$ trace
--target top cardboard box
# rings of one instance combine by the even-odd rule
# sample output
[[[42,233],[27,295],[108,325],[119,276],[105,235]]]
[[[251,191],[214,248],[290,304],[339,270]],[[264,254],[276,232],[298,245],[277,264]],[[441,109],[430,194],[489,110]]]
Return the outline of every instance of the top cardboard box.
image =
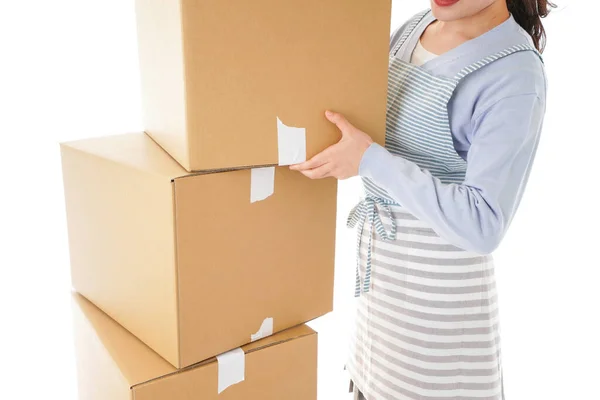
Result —
[[[188,171],[212,170],[267,165],[285,165],[311,157],[339,139],[339,130],[323,117],[326,109],[343,113],[354,125],[370,134],[380,145],[384,143],[391,0],[136,0],[144,125],[145,131]],[[301,128],[305,131],[290,130],[286,127]],[[283,156],[288,151],[293,158]]]

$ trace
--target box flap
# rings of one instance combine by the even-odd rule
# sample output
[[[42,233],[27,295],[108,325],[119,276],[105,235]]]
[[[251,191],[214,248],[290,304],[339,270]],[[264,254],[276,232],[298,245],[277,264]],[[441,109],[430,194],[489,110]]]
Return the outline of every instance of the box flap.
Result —
[[[216,357],[214,357],[186,368],[178,370],[161,357],[119,324],[81,295],[74,292],[72,296],[74,306],[88,323],[91,324],[98,339],[110,355],[125,378],[132,387],[170,375],[182,372],[216,362]],[[241,347],[246,354],[268,347],[283,343],[301,337],[316,334],[314,330],[305,325],[301,325]]]
[[[280,332],[252,343],[250,343],[241,347],[245,354],[247,354],[266,348],[285,343],[292,340],[307,336],[316,334],[315,330],[304,324],[302,325],[296,326]],[[190,366],[172,372],[167,375],[172,375],[214,363],[218,360],[215,356]],[[157,376],[154,380],[165,377],[166,375]],[[150,381],[140,382],[140,384],[147,383]]]
[[[119,324],[81,295],[74,292],[72,296],[74,307],[92,327],[99,340],[112,358],[124,377],[132,387],[140,383],[175,372],[175,368]]]
[[[139,385],[133,388],[133,398],[141,400],[195,400],[199,399],[208,400],[258,399],[269,400],[317,400],[317,335],[312,334],[282,342],[240,355],[239,352],[230,353],[218,362],[209,362],[201,366],[186,369],[181,373],[174,373],[169,376]],[[237,357],[243,356],[243,361]]]
[[[190,174],[182,167],[166,152],[147,135],[140,132],[117,135],[113,135],[62,143],[61,146],[68,147],[106,159],[124,165],[153,174],[163,176],[168,179],[174,179],[178,177],[185,176]]]
[[[267,347],[285,342],[302,337],[317,333],[313,329],[308,326],[304,324],[294,327],[293,327],[273,335],[257,341],[246,345],[241,347],[245,353],[249,353]]]

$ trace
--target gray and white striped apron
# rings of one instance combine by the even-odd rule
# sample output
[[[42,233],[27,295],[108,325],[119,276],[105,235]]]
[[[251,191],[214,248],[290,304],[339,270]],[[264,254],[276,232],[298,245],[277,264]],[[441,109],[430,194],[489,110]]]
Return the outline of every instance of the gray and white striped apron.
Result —
[[[366,196],[351,212],[347,224],[352,227],[358,225],[356,285],[357,307],[356,321],[347,368],[356,389],[368,400],[388,399],[393,400],[460,400],[475,399],[498,400],[503,399],[501,358],[497,299],[492,256],[473,253],[454,246],[440,236],[426,223],[418,219],[400,205],[384,190],[368,179],[364,179]],[[454,148],[447,109],[448,102],[461,79],[494,61],[520,51],[538,51],[527,44],[514,46],[466,67],[454,78],[434,76],[422,68],[397,59],[395,55],[427,13],[422,13],[410,24],[390,54],[386,139],[386,148],[392,153],[414,162],[445,183],[462,183],[467,165]]]

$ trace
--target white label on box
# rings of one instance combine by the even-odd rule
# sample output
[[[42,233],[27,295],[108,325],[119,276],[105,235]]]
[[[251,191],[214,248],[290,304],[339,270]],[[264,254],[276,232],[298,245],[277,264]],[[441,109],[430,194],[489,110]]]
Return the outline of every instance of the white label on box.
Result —
[[[245,377],[245,352],[240,348],[235,349],[217,356],[218,370],[218,394],[222,393],[224,390],[233,385],[244,381]]]
[[[305,128],[290,127],[282,123],[282,121],[277,117],[278,146],[279,164],[281,166],[297,164],[306,161],[306,132]]]
[[[273,333],[273,318],[266,318],[262,323],[260,328],[259,329],[256,333],[251,335],[251,342],[252,342],[256,341],[265,337],[271,336]]]
[[[251,190],[250,199],[251,203],[264,200],[273,194],[274,192],[275,167],[268,167],[264,168],[256,168],[251,170]]]

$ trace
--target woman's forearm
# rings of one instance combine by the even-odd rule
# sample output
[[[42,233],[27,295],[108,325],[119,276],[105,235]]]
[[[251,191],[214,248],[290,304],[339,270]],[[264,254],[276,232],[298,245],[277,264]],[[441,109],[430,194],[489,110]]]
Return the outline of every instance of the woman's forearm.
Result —
[[[525,95],[499,102],[473,120],[476,130],[467,160],[468,166],[464,184],[445,184],[413,162],[392,154],[384,148],[376,144],[371,145],[362,158],[358,174],[369,179],[387,191],[391,197],[420,219],[429,222],[439,235],[457,246],[474,252],[486,254],[491,252],[498,246],[510,223],[522,195],[522,189],[528,177],[531,165],[537,146],[543,112],[543,103],[534,95]]]

